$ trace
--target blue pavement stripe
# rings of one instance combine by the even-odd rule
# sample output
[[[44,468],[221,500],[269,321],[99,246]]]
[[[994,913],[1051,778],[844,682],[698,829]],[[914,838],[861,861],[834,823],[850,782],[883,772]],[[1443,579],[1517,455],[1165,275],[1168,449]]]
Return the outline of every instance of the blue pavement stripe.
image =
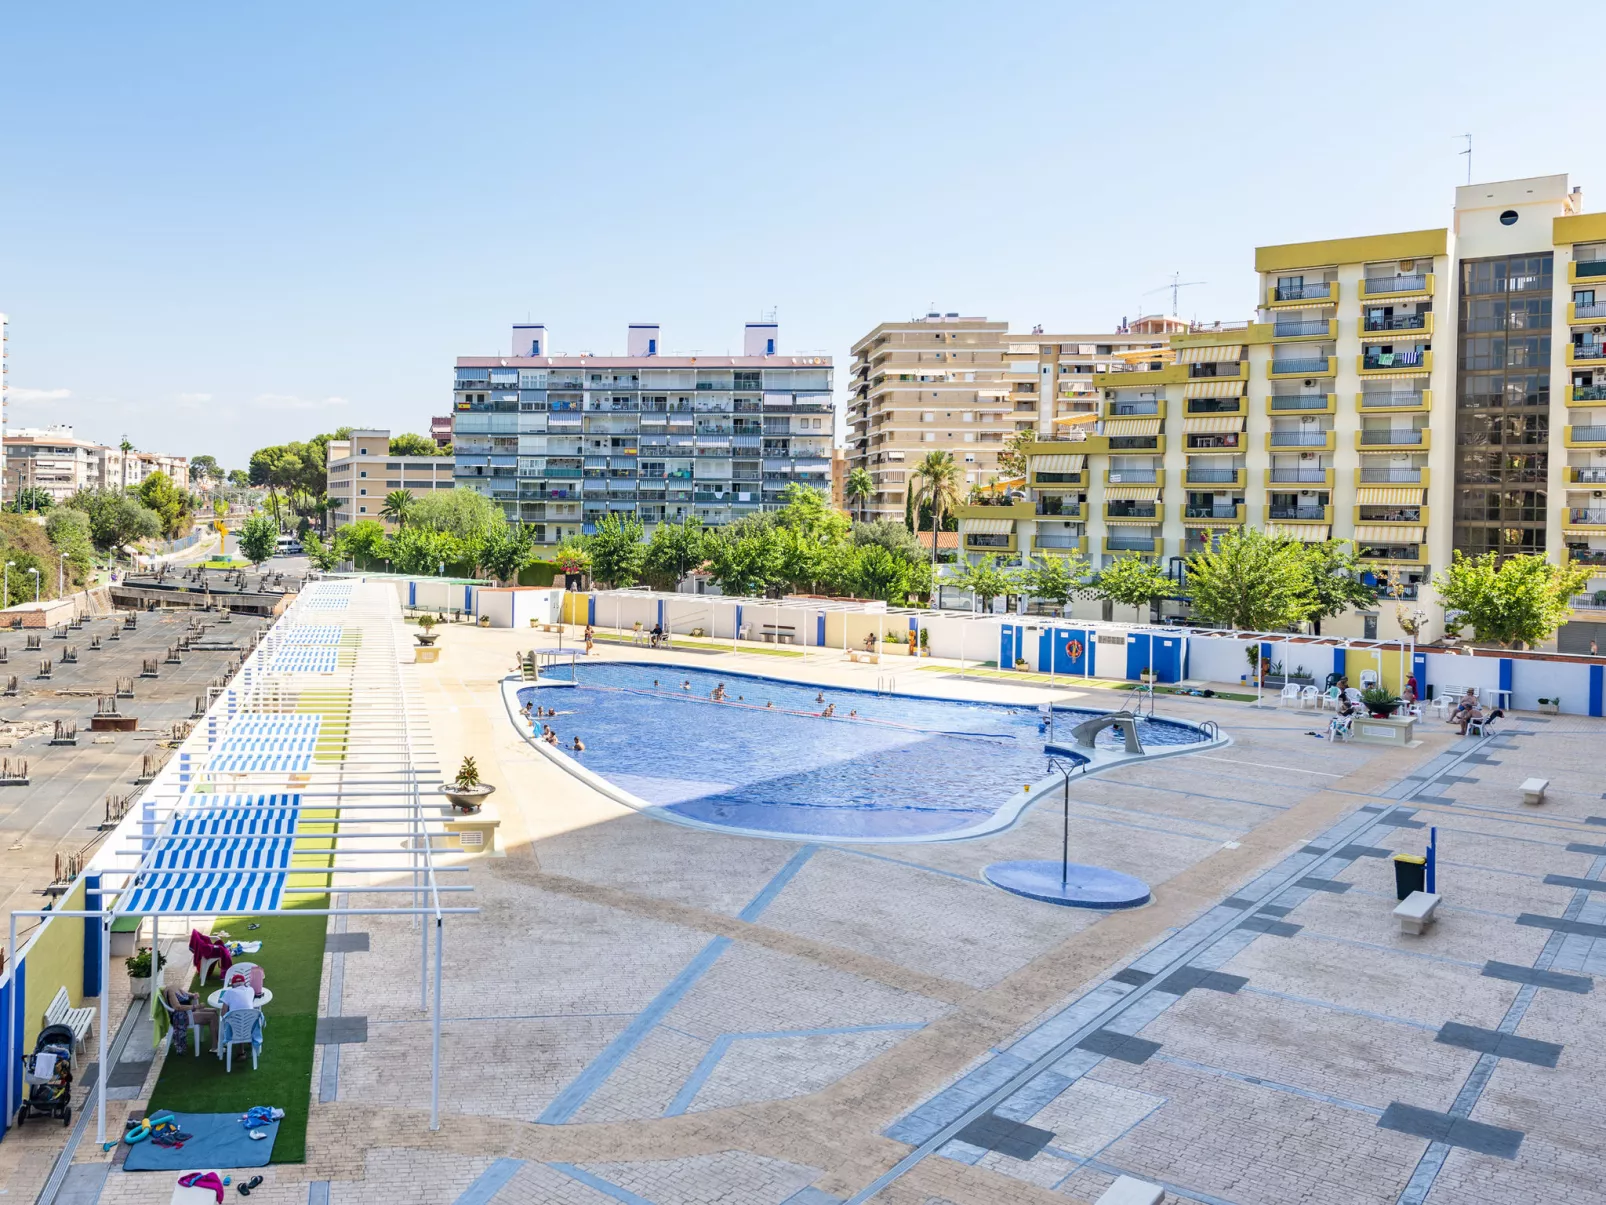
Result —
[[[553,1162],[547,1165],[576,1181],[624,1205],[653,1205],[652,1202],[622,1187],[605,1180],[573,1164]]]
[[[330,1181],[315,1181],[308,1184],[308,1205],[330,1205]]]
[[[543,1124],[561,1124],[568,1121],[661,1019],[675,1006],[732,943],[731,939],[720,936],[714,938],[676,977],[549,1105],[536,1120]]]
[[[456,1201],[454,1205],[488,1205],[525,1165],[525,1160],[501,1158],[491,1164]]]
[[[754,923],[764,911],[818,850],[818,846],[811,844],[802,847],[739,913],[738,918],[745,922]]]
[[[914,1145],[923,1143],[1031,1065],[1030,1061],[1011,1054],[1003,1054],[994,1057],[883,1131],[887,1137]]]
[[[1183,1057],[1158,1053],[1152,1056],[1156,1060],[1171,1063],[1198,1072],[1299,1097],[1311,1101],[1324,1103],[1377,1118],[1383,1117],[1384,1109],[1343,1098],[1198,1062]]]

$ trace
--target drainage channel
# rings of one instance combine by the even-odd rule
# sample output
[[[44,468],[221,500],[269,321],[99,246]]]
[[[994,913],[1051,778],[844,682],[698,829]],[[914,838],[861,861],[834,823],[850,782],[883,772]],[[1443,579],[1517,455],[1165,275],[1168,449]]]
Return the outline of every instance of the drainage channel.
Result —
[[[863,1205],[948,1143],[975,1120],[991,1112],[1051,1068],[1095,1032],[1123,1016],[1158,989],[1170,974],[1182,970],[1241,926],[1246,916],[1234,909],[1231,914],[1207,928],[1180,953],[1152,971],[1153,976],[1112,1002],[1049,1049],[919,1143],[909,1154],[865,1188],[844,1200],[843,1205]],[[1321,836],[1333,839],[1314,859],[1284,872],[1255,896],[1253,908],[1262,906],[1330,862],[1347,864],[1355,858],[1342,856],[1343,850],[1377,829],[1397,830],[1397,826],[1385,823],[1430,785],[1477,753],[1497,737],[1490,734],[1464,750],[1433,759],[1426,777],[1404,779],[1387,794],[1373,797],[1392,799],[1392,803],[1375,811],[1349,815]],[[1265,878],[1264,874],[1242,889],[1250,892]],[[1298,859],[1302,854],[1297,850],[1290,858]],[[1090,988],[1089,995],[1106,984]]]

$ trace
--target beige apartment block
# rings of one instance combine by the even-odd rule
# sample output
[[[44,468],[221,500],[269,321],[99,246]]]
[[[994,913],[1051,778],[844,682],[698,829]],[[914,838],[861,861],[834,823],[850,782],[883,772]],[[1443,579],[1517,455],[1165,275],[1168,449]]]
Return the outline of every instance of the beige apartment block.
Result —
[[[388,430],[354,430],[349,440],[330,440],[327,450],[327,489],[332,507],[329,523],[335,528],[361,519],[374,519],[393,529],[394,524],[380,513],[387,493],[404,488],[415,497],[426,496],[434,490],[454,488],[452,456],[390,456],[389,452],[391,434]]]
[[[36,487],[46,489],[57,502],[85,488],[119,488],[136,487],[154,472],[163,471],[179,485],[188,489],[188,458],[122,449],[78,438],[69,424],[40,428],[18,428],[5,432],[4,498],[12,501],[20,489]]]
[[[1303,540],[1350,540],[1369,575],[1393,592],[1374,609],[1330,621],[1323,631],[1365,637],[1399,635],[1399,615],[1425,614],[1428,635],[1438,635],[1430,581],[1456,553],[1538,553],[1600,568],[1557,638],[1562,651],[1587,651],[1591,640],[1606,641],[1606,303],[1596,301],[1596,280],[1606,287],[1606,214],[1583,214],[1581,195],[1560,175],[1458,188],[1452,227],[1258,248],[1256,321],[1171,335],[1176,362],[1094,377],[1103,407],[1097,422],[1066,423],[1032,449],[1024,495],[1003,507],[969,507],[960,516],[964,550],[1017,558],[1054,549],[1081,549],[1096,565],[1130,554],[1170,563],[1204,547],[1224,530],[1248,524]]]

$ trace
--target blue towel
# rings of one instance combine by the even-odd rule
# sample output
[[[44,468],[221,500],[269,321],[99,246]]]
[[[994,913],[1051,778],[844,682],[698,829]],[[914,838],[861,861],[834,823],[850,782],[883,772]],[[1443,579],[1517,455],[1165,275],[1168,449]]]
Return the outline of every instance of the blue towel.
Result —
[[[267,1138],[252,1140],[247,1128],[240,1123],[240,1114],[176,1114],[174,1118],[181,1132],[194,1136],[179,1149],[157,1146],[147,1139],[128,1148],[125,1171],[183,1171],[262,1167],[268,1164],[280,1124],[277,1120],[254,1128],[266,1132]]]

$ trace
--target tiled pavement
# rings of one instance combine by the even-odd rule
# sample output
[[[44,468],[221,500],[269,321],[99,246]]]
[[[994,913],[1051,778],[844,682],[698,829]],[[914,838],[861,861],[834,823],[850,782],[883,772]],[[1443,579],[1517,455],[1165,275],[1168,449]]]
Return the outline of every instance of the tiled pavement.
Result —
[[[507,856],[474,865],[481,917],[451,925],[447,944],[444,1127],[427,1132],[428,1028],[417,1005],[417,938],[403,921],[364,922],[369,949],[340,954],[339,1013],[366,1019],[366,1041],[319,1048],[334,1098],[314,1106],[308,1165],[273,1169],[256,1198],[268,1202],[611,1202],[823,1205],[831,1200],[944,1205],[1093,1199],[1121,1172],[1168,1184],[1179,1199],[1209,1203],[1604,1200],[1598,1119],[1600,996],[1580,989],[1606,964],[1606,895],[1578,882],[1606,878],[1605,832],[1588,820],[1606,815],[1592,751],[1602,725],[1564,717],[1515,724],[1491,742],[1457,745],[1431,724],[1420,749],[1398,752],[1312,740],[1310,717],[1219,703],[1172,703],[1173,712],[1219,720],[1234,747],[1080,782],[1071,813],[1076,857],[1144,876],[1156,889],[1150,907],[1100,918],[1008,897],[979,881],[980,866],[1057,847],[1057,808],[984,840],[859,850],[708,834],[639,817],[596,797],[528,754],[504,720],[493,688],[517,635],[454,632],[449,655],[419,673],[445,763],[472,751],[499,793]],[[1396,932],[1389,851],[1419,849],[1436,826],[1444,902],[1437,925],[1420,939]],[[166,1202],[170,1184],[114,1170],[96,1199],[107,1202]],[[744,668],[871,685],[848,669],[751,658]],[[921,689],[1005,698],[1009,688],[922,674]],[[1540,767],[1553,784],[1545,807],[1524,809],[1514,785]]]

